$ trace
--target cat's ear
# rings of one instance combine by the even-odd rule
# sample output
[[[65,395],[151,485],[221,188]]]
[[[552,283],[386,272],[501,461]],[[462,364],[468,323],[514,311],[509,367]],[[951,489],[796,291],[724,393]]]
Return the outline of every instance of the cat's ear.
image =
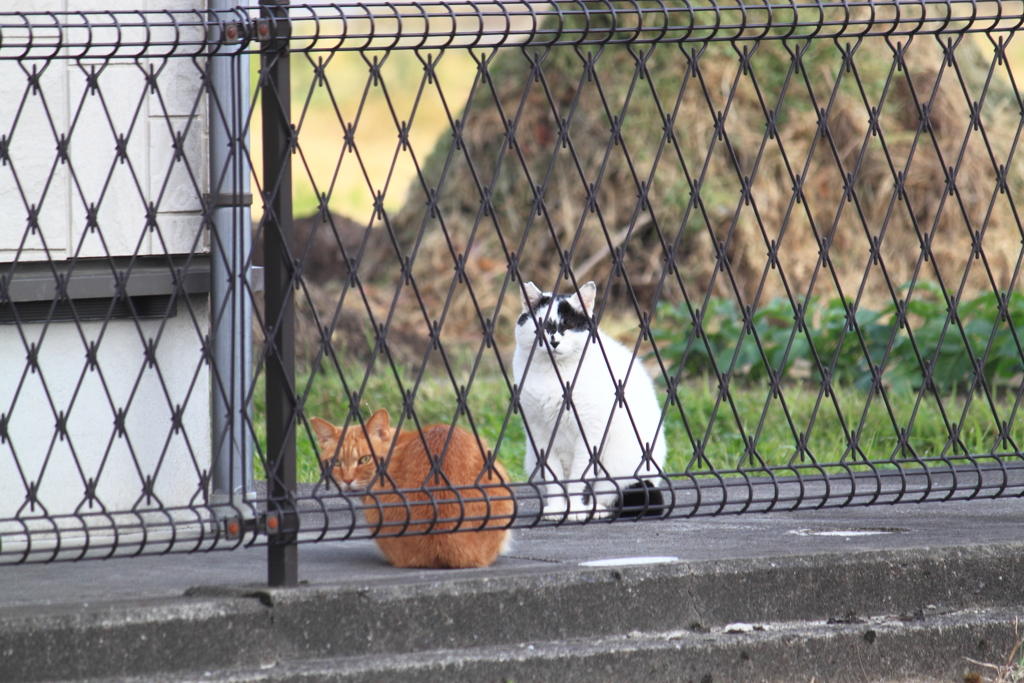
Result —
[[[328,422],[317,417],[311,417],[310,424],[320,443],[327,441],[333,437],[336,431],[336,428]]]
[[[590,281],[580,287],[578,295],[579,300],[587,314],[592,316],[593,314],[596,297],[596,284],[592,281]]]
[[[521,295],[522,306],[524,314],[528,312],[536,306],[543,294],[539,288],[531,281],[525,284]]]
[[[386,409],[380,409],[374,413],[371,417],[365,424],[367,434],[371,437],[375,437],[382,440],[386,440],[390,438],[389,422],[390,418]]]

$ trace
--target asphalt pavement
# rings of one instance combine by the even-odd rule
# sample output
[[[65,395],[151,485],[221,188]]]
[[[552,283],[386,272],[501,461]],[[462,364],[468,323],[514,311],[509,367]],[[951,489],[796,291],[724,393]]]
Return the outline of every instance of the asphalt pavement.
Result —
[[[42,564],[0,565],[0,682],[89,681],[148,683],[348,683],[359,682],[448,683],[636,680],[674,682],[684,681],[960,681],[982,666],[971,662],[1003,662],[1021,636],[1024,600],[1024,498],[1008,498],[710,516],[515,529],[512,550],[489,568],[458,570],[412,570],[389,567],[371,539],[300,544],[298,588],[276,589],[266,587],[267,547]]]
[[[462,570],[397,569],[388,565],[372,540],[332,541],[299,545],[299,574],[302,585],[345,587],[443,582],[473,577],[503,578],[542,573],[577,572],[589,566],[641,566],[648,563],[686,563],[854,553],[860,551],[948,548],[1024,542],[1024,498],[909,504],[661,520],[629,521],[515,530],[511,551],[489,568]],[[197,586],[254,586],[266,584],[266,547],[258,546],[230,551],[161,555],[47,564],[0,565],[0,608],[176,597]]]

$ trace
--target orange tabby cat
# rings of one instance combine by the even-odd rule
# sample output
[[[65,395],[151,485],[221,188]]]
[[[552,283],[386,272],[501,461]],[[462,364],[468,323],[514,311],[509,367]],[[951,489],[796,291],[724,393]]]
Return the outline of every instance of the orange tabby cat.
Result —
[[[373,496],[364,496],[366,521],[371,525],[378,525],[383,510],[382,535],[400,532],[406,522],[425,520],[425,524],[408,524],[406,531],[450,530],[459,526],[457,521],[434,522],[436,510],[430,499],[437,501],[436,519],[465,520],[459,528],[482,529],[477,531],[447,534],[425,534],[402,536],[376,536],[375,540],[391,564],[398,567],[457,568],[489,566],[507,548],[511,535],[507,527],[515,508],[510,491],[505,486],[454,490],[446,487],[502,484],[511,480],[500,463],[494,462],[494,471],[482,476],[484,457],[476,438],[460,428],[453,429],[441,469],[448,481],[436,477],[429,480],[430,462],[423,442],[437,458],[442,452],[449,437],[449,426],[438,424],[416,431],[400,431],[386,471],[372,486]],[[319,441],[320,456],[325,464],[338,455],[331,474],[342,491],[365,491],[377,472],[378,462],[386,457],[394,437],[386,410],[380,409],[365,424],[365,430],[356,423],[349,427],[339,448],[343,430],[314,416],[310,421]],[[426,482],[426,490],[400,494],[386,492],[398,489],[423,489]]]

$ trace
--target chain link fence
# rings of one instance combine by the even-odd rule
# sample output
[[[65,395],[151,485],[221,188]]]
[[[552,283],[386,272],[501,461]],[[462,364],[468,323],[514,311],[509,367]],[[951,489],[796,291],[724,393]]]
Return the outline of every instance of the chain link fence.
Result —
[[[1024,62],[1019,4],[995,2],[851,2],[762,5],[648,2],[307,5],[210,9],[203,3],[133,12],[0,12],[0,201],[6,221],[0,246],[0,562],[32,562],[268,545],[271,583],[295,582],[297,542],[779,510],[1018,496],[1024,493],[1020,407],[1024,383],[1024,299],[1019,284],[1024,234],[1016,203],[1024,182],[1016,152],[1024,116],[1015,74]],[[416,472],[398,475],[404,452],[419,452]],[[374,442],[380,408],[389,411],[387,439]],[[352,474],[352,460],[370,454],[368,480]],[[452,473],[468,457],[470,479]]]

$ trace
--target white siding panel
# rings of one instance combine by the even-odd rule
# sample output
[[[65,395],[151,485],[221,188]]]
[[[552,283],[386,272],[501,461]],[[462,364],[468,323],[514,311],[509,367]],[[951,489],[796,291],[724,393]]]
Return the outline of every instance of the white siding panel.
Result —
[[[101,323],[83,323],[82,334],[56,332],[73,326],[52,327],[44,336],[41,325],[25,325],[25,338],[39,347],[39,372],[24,372],[27,352],[13,325],[0,325],[0,367],[6,368],[0,387],[0,413],[8,412],[10,440],[0,444],[0,518],[12,516],[25,500],[26,490],[14,461],[15,453],[27,480],[39,486],[39,497],[50,514],[71,514],[84,500],[86,480],[97,479],[97,494],[109,511],[130,509],[139,499],[145,475],[155,476],[157,494],[164,505],[187,505],[200,487],[196,467],[210,469],[208,367],[201,363],[201,350],[195,325],[182,302],[177,316],[169,319],[157,347],[158,369],[145,366],[144,341],[158,336],[160,320],[144,320],[138,329],[132,321],[114,321],[108,325],[99,346],[99,371],[86,369],[87,343],[100,339]],[[208,309],[204,298],[192,300],[200,330],[208,329]],[[184,406],[183,433],[172,434],[172,414],[178,405]],[[126,409],[126,437],[115,433],[115,417],[119,409]],[[67,440],[54,438],[58,414],[67,418]]]

